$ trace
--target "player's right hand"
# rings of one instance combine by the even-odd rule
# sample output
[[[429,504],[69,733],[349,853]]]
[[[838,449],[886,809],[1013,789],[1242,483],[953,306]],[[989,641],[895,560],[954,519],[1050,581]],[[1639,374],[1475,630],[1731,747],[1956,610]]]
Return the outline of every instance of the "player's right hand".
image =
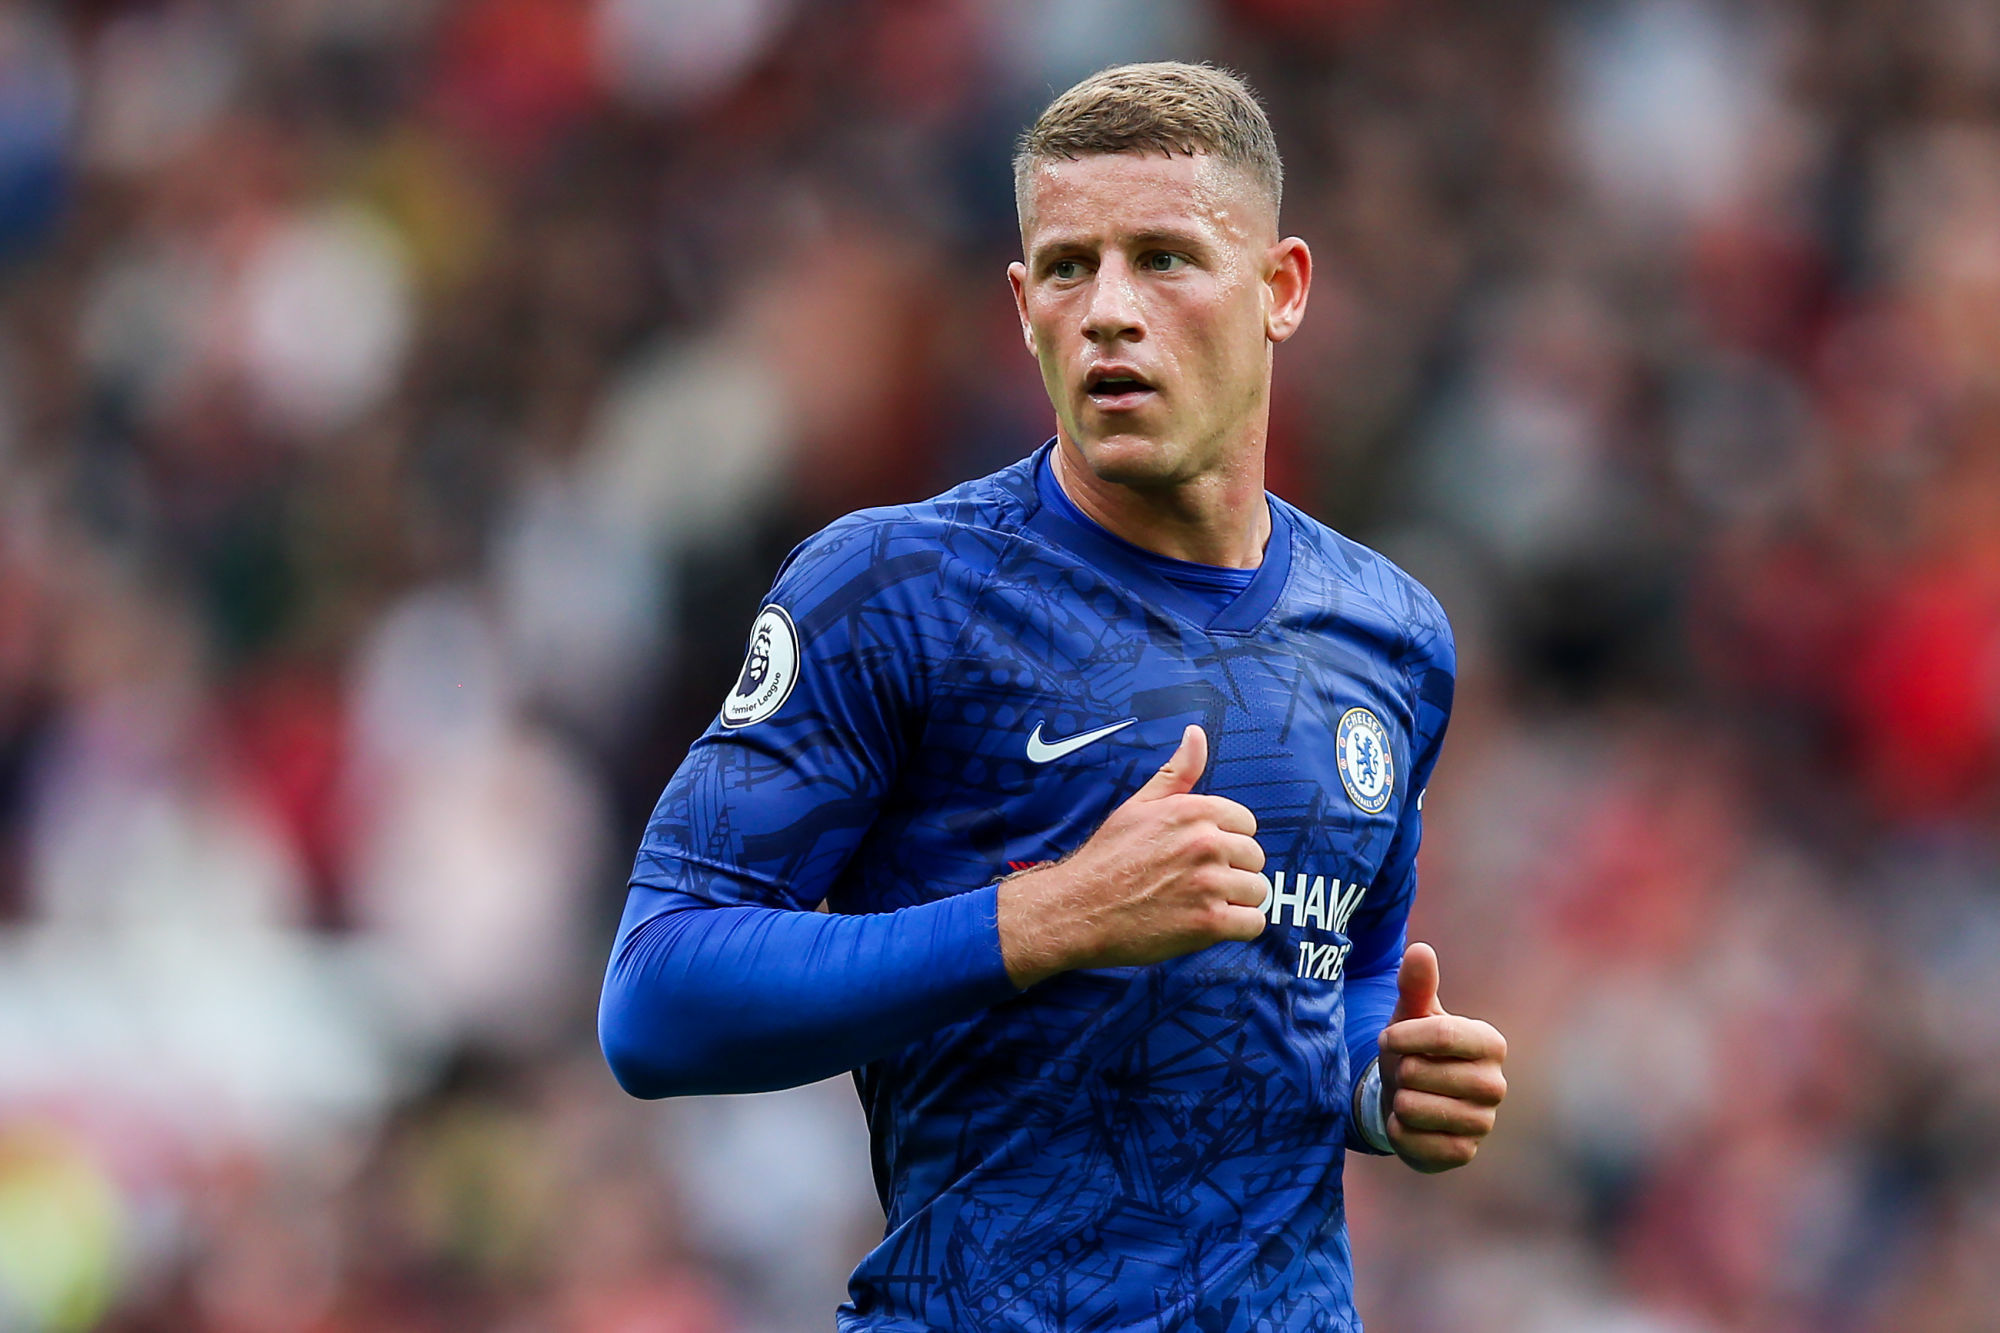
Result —
[[[1194,952],[1224,940],[1253,940],[1266,925],[1262,909],[1269,887],[1260,874],[1265,862],[1252,811],[1235,801],[1192,793],[1208,761],[1205,731],[1191,724],[1169,762],[1113,812],[1084,845],[1062,861],[1014,876],[1001,883],[998,910],[1002,952],[1010,977],[1023,989],[1059,972],[1078,968],[1145,964]]]

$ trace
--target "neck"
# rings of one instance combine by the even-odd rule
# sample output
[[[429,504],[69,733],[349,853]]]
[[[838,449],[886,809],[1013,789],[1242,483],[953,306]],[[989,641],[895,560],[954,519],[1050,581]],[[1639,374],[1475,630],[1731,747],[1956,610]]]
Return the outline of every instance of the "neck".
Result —
[[[1103,479],[1092,470],[1066,432],[1060,432],[1051,460],[1056,480],[1074,504],[1097,523],[1123,539],[1152,552],[1175,559],[1230,568],[1259,567],[1272,529],[1264,488],[1263,447],[1242,451],[1237,464],[1176,483],[1143,489]]]

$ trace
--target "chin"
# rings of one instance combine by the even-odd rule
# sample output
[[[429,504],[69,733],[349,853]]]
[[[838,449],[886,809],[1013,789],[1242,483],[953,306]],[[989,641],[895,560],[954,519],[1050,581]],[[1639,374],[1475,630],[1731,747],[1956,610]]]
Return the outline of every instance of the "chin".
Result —
[[[1185,450],[1175,443],[1136,433],[1121,432],[1092,438],[1075,436],[1080,451],[1091,470],[1099,479],[1111,483],[1140,488],[1175,484],[1185,479]]]

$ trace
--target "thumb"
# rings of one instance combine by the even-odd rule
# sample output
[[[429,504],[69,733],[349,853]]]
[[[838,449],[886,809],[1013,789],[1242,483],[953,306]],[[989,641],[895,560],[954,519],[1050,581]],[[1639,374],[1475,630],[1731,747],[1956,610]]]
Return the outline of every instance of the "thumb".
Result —
[[[1426,943],[1413,943],[1407,948],[1398,973],[1398,998],[1389,1024],[1411,1019],[1447,1013],[1438,1000],[1439,966],[1435,951]]]
[[[1208,749],[1205,732],[1200,726],[1191,724],[1185,729],[1180,745],[1169,760],[1134,795],[1133,800],[1150,801],[1190,792],[1205,770]]]

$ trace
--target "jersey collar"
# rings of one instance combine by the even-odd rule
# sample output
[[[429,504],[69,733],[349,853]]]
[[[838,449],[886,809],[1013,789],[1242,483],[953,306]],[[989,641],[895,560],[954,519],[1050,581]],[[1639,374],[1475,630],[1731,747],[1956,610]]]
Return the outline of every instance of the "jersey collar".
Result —
[[[1249,585],[1219,610],[1161,576],[1150,563],[1161,558],[1108,531],[1086,515],[1071,516],[1058,500],[1059,492],[1051,461],[1055,440],[1051,437],[1033,459],[1034,482],[1039,502],[1026,526],[1045,539],[1073,553],[1150,604],[1210,632],[1243,633],[1257,628],[1275,607],[1290,574],[1293,540],[1292,523],[1283,506],[1266,499],[1271,515],[1271,531],[1262,562]]]

